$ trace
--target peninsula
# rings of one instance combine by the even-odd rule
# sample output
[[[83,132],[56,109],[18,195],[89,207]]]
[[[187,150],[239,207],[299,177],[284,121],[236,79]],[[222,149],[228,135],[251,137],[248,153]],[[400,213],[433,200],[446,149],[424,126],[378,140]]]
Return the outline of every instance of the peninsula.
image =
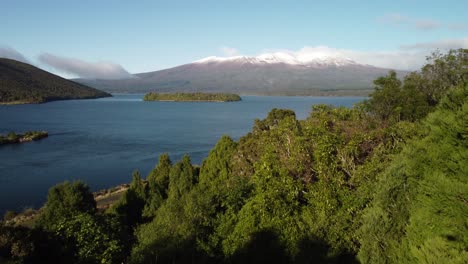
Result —
[[[59,100],[78,99],[91,99],[95,98],[108,97],[112,96],[111,94],[68,80],[38,68],[32,65],[18,61],[4,58],[0,58],[0,105],[42,103]]]
[[[29,131],[22,134],[17,134],[13,132],[11,132],[4,136],[0,134],[0,145],[22,143],[34,141],[44,138],[48,137],[48,132],[44,131]]]
[[[160,101],[183,102],[228,102],[241,101],[241,97],[239,95],[227,93],[203,93],[199,92],[195,93],[161,93],[149,92],[144,97],[144,101]]]

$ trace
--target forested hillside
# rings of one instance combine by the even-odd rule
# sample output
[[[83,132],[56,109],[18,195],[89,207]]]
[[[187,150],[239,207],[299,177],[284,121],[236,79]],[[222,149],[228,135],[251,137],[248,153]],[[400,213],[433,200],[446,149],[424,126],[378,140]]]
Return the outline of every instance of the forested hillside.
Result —
[[[401,82],[393,71],[375,81],[376,88],[369,100],[352,108],[336,108],[325,105],[314,105],[307,120],[297,120],[293,111],[274,108],[264,120],[256,120],[251,131],[237,142],[226,136],[222,137],[199,167],[192,165],[188,156],[174,163],[167,154],[161,155],[158,163],[145,180],[136,170],[129,188],[119,202],[105,212],[98,212],[93,198],[87,186],[81,182],[59,184],[49,191],[48,200],[35,227],[31,229],[1,225],[0,253],[4,260],[23,262],[42,261],[76,263],[414,263],[467,263],[468,241],[466,220],[468,216],[468,50],[453,50],[446,54],[433,54],[421,71],[410,74]]]
[[[25,63],[0,57],[0,103],[41,103],[54,100],[77,99],[86,99],[112,96],[110,94],[60,77]]]

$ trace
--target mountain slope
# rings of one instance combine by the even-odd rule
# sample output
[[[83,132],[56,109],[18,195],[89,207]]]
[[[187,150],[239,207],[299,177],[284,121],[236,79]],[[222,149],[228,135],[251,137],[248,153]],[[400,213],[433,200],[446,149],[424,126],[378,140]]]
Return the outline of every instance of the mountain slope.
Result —
[[[338,94],[366,94],[373,89],[372,81],[376,78],[387,74],[389,70],[366,65],[359,64],[347,58],[335,56],[320,56],[312,58],[300,58],[284,53],[274,53],[251,57],[240,56],[224,58],[210,57],[187,64],[168,69],[145,73],[135,74],[136,78],[123,80],[92,80],[80,79],[75,81],[94,87],[108,91],[117,92],[147,92],[151,91],[164,92],[226,92],[244,94],[277,95],[315,95]],[[407,72],[398,72],[403,75]]]
[[[111,96],[110,94],[63,78],[42,70],[31,65],[10,59],[0,58],[0,103],[39,103],[56,100],[75,99],[83,99],[105,97]]]

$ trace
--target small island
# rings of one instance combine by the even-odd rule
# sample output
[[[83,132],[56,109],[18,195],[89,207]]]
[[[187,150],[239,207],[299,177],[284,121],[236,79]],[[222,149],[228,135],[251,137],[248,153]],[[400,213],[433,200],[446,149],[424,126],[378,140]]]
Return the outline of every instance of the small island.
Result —
[[[195,93],[162,93],[150,92],[144,96],[144,101],[158,101],[181,102],[228,102],[241,101],[241,97],[239,95],[226,93],[203,93],[199,92]]]
[[[34,141],[44,138],[48,137],[48,132],[44,131],[29,131],[22,134],[17,134],[13,132],[8,133],[6,136],[0,135],[0,145],[22,143]]]

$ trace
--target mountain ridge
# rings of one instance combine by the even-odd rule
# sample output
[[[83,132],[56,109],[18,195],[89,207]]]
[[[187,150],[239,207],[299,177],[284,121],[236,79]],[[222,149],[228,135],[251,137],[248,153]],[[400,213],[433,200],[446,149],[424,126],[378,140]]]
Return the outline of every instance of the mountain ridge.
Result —
[[[390,69],[379,68],[369,65],[360,64],[348,58],[328,55],[309,57],[294,56],[286,53],[273,53],[252,57],[245,56],[219,57],[213,56],[171,68],[155,71],[134,74],[135,78],[119,80],[106,80],[76,79],[76,81],[92,87],[111,92],[145,93],[154,91],[159,92],[200,92],[233,93],[247,95],[367,95],[374,89],[373,82],[377,77],[386,75]],[[407,75],[406,71],[396,71],[400,76]]]

